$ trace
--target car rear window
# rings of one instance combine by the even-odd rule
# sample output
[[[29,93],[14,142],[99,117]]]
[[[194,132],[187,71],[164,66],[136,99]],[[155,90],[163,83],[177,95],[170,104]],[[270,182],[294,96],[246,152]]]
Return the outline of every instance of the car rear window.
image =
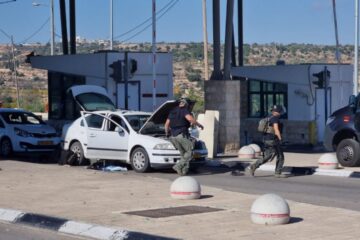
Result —
[[[115,107],[113,103],[112,103],[110,99],[103,95],[95,93],[85,93],[77,96],[76,98],[83,107],[88,111],[105,110],[109,110],[114,111]]]
[[[0,114],[4,120],[7,124],[35,124],[33,125],[40,124],[45,124],[42,120],[35,115],[31,113],[25,112],[4,112]]]

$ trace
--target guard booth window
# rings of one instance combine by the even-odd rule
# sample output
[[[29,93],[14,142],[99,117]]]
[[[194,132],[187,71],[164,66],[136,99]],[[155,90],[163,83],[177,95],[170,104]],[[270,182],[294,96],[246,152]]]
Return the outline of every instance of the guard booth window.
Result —
[[[270,108],[274,105],[277,104],[284,106],[287,110],[287,84],[274,83],[256,80],[248,80],[249,97],[248,102],[249,103],[248,114],[249,117],[258,118],[266,117],[269,113]],[[283,116],[283,117],[287,118],[287,115]]]
[[[85,77],[83,76],[70,75],[52,72],[48,72],[48,81],[49,91],[48,95],[49,99],[49,118],[59,120],[73,120],[80,116],[80,110],[70,94],[67,94],[67,89],[75,85],[85,85]]]

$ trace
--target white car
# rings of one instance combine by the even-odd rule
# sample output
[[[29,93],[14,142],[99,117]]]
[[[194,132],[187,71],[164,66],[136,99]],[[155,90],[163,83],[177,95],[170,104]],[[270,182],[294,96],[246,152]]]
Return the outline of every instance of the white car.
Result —
[[[75,163],[80,165],[85,163],[86,159],[101,159],[118,160],[130,164],[136,172],[145,172],[153,168],[167,168],[173,166],[180,158],[180,153],[165,136],[164,124],[170,110],[179,103],[175,101],[167,101],[153,114],[144,112],[134,111],[125,111],[119,110],[111,111],[107,110],[101,111],[81,111],[82,116],[70,124],[64,125],[62,133],[63,141],[63,150],[74,152],[76,157]],[[201,164],[205,163],[207,152],[205,145],[202,141],[194,139],[194,148],[192,164]],[[86,98],[82,97],[83,92],[78,95],[73,91],[74,97],[84,110],[91,105],[91,110],[101,108],[110,109],[102,102],[98,105],[94,102],[90,103],[91,99],[88,92]]]
[[[14,152],[51,152],[60,146],[60,136],[53,127],[49,126],[38,117],[32,113],[21,109],[2,108],[0,111],[0,152],[2,156],[6,157],[10,156]]]

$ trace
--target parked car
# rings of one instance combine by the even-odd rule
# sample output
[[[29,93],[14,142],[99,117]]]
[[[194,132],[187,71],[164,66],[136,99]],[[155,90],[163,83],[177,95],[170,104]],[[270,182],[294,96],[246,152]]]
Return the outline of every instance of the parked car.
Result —
[[[110,101],[103,101],[97,102],[98,99],[91,97],[92,93],[97,95],[101,92],[95,92],[93,88],[91,93],[84,93],[76,94],[77,90],[72,92],[76,101],[84,111],[81,112],[81,117],[70,124],[65,125],[62,130],[63,150],[75,153],[75,159],[74,163],[81,165],[86,163],[88,159],[101,159],[118,160],[130,164],[136,172],[145,172],[153,168],[169,168],[175,164],[180,158],[180,154],[165,136],[164,124],[171,109],[178,104],[177,101],[167,101],[152,114],[138,111],[112,110],[108,105]],[[207,150],[204,142],[193,138],[194,146],[192,165],[200,165],[206,162]],[[100,109],[106,110],[94,111]],[[83,94],[87,94],[85,98]]]
[[[58,134],[54,128],[48,125],[38,117],[32,113],[21,109],[2,108],[0,111],[0,152],[2,156],[6,157],[10,156],[14,152],[51,152],[60,146],[60,134]]]
[[[349,167],[360,166],[360,143],[359,145],[360,137],[360,94],[356,98],[353,94],[349,99],[349,104],[343,108],[339,109],[333,113],[331,115],[327,120],[325,131],[324,140],[324,145],[327,150],[332,151],[336,150],[337,157],[340,164],[343,166]]]

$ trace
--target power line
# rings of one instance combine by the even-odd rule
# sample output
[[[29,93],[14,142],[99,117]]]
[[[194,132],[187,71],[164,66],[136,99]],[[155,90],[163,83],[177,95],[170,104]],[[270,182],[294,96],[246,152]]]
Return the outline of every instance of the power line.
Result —
[[[6,1],[1,1],[0,4],[10,3],[11,2],[15,2],[17,0],[8,0]]]
[[[25,43],[41,31],[48,22],[49,22],[50,18],[49,16],[46,21],[32,34],[21,42],[18,44],[22,44]]]
[[[144,21],[131,29],[126,32],[116,36],[115,37],[114,39],[117,39],[134,31],[145,24],[145,23],[149,22],[152,18],[153,17],[150,17],[148,18]],[[157,14],[159,14],[167,8],[167,7],[175,2],[178,2],[178,0],[172,0],[170,1],[163,7],[158,11],[157,10]]]
[[[10,36],[4,31],[0,28],[0,32],[1,32],[7,37],[10,39],[11,39],[11,36]]]
[[[153,25],[152,24],[152,23],[149,24],[144,27],[144,28],[133,35],[126,39],[121,41],[120,43],[122,43],[132,39],[133,38],[137,36],[146,30]],[[160,15],[160,16],[156,18],[156,22],[157,21],[163,16],[172,8],[177,4],[179,0],[176,0],[172,5],[167,8],[165,12]]]

